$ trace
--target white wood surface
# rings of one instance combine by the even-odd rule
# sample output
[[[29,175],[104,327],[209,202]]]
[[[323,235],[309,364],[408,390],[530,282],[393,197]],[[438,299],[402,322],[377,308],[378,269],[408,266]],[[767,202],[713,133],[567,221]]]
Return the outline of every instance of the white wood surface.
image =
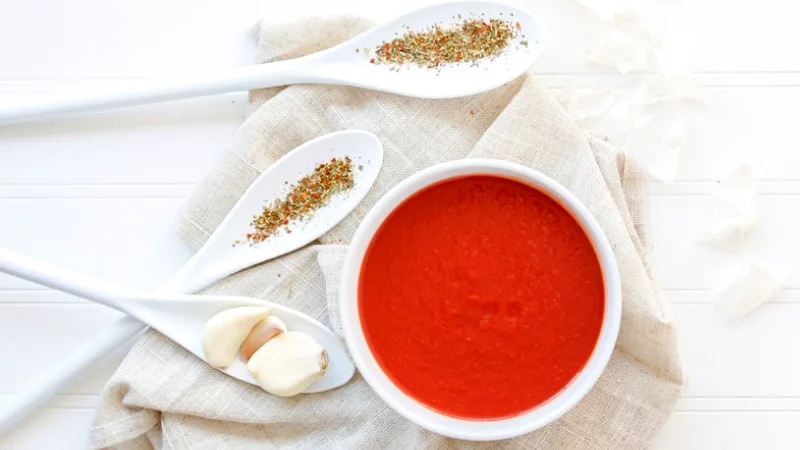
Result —
[[[694,0],[683,14],[688,28],[694,28],[694,78],[708,95],[709,120],[705,136],[689,148],[677,184],[649,184],[647,203],[656,277],[674,304],[682,351],[690,379],[682,401],[652,447],[656,449],[800,449],[800,279],[795,258],[800,252],[800,151],[795,136],[800,109],[800,28],[796,24],[798,6],[784,0]],[[116,281],[151,287],[166,278],[190,256],[173,231],[176,211],[236,132],[246,104],[244,92],[102,114],[0,129],[0,245]],[[195,0],[140,0],[128,2],[95,0],[5,0],[0,15],[0,104],[87,86],[119,85],[165,74],[250,63],[253,51],[248,28],[264,14],[280,19],[312,13],[357,13],[381,19],[426,1],[384,2],[349,0],[345,2],[254,0],[234,2]],[[7,277],[0,277],[0,403],[16,392],[26,380],[119,316],[114,311]],[[716,252],[698,244],[694,236],[708,215],[711,187],[741,154],[753,156],[759,182],[764,221],[735,255]],[[53,399],[46,408],[0,440],[0,449],[84,448],[97,396],[125,349]],[[618,75],[582,63],[585,40],[581,8],[561,0],[519,1],[539,16],[548,30],[549,46],[536,70],[550,87],[621,85]],[[791,270],[785,292],[739,324],[726,324],[709,305],[715,270],[732,261],[750,256],[776,261]]]

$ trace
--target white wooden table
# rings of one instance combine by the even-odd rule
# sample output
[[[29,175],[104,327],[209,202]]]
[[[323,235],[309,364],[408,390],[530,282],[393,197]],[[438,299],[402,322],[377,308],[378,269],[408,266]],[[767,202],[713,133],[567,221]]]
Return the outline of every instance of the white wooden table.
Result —
[[[705,138],[691,145],[677,184],[648,186],[647,203],[656,277],[674,306],[682,350],[690,380],[682,400],[652,448],[661,449],[800,449],[800,275],[794,270],[780,296],[737,325],[723,324],[709,303],[715,269],[734,259],[756,255],[794,269],[800,252],[800,145],[795,138],[800,119],[800,27],[796,26],[799,6],[784,0],[695,0],[686,20],[696,30],[694,76],[709,98],[709,121]],[[232,138],[244,115],[244,92],[113,112],[89,118],[75,118],[0,129],[0,245],[114,281],[152,287],[176,270],[191,254],[173,232],[177,209]],[[0,103],[88,86],[120,85],[165,74],[250,63],[254,51],[247,28],[267,11],[282,17],[313,13],[350,12],[382,19],[424,0],[385,3],[365,0],[326,2],[155,0],[118,1],[90,0],[5,0],[0,9]],[[8,277],[0,277],[0,403],[11,396],[28,380],[118,317],[115,311]],[[696,243],[695,234],[708,217],[711,187],[740,153],[754,156],[764,220],[737,255],[720,254]],[[45,408],[0,440],[0,449],[84,448],[98,393],[127,349],[123,349],[85,378],[63,390]],[[549,31],[549,47],[535,70],[550,87],[616,85],[620,77],[583,63],[582,9],[563,0],[521,2],[538,15]]]

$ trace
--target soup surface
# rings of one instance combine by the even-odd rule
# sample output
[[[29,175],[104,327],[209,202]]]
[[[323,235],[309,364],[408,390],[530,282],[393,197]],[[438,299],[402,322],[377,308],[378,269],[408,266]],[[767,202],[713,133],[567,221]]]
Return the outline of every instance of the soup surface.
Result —
[[[585,366],[598,340],[604,312],[604,287],[599,260],[588,237],[570,213],[549,196],[523,183],[495,176],[470,176],[444,181],[410,197],[388,216],[371,241],[360,271],[358,298],[359,315],[369,348],[388,377],[405,393],[432,409],[451,416],[475,419],[498,419],[517,415],[538,406],[562,390]]]

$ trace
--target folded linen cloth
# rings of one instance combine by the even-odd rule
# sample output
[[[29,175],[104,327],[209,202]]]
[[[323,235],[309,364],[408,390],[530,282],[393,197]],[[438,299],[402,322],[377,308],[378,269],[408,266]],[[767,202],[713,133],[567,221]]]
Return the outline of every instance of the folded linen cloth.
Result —
[[[346,386],[326,393],[279,398],[217,372],[152,329],[136,344],[104,389],[91,434],[92,447],[196,449],[260,448],[455,448],[622,449],[646,447],[664,422],[678,399],[684,379],[668,306],[651,279],[648,263],[648,244],[644,227],[640,173],[623,154],[603,141],[582,134],[549,93],[528,74],[496,90],[471,97],[446,100],[422,100],[345,87],[299,85],[251,92],[248,118],[211,174],[202,182],[181,213],[180,233],[191,246],[200,247],[251,182],[284,153],[317,136],[343,129],[365,129],[379,136],[386,150],[383,169],[371,192],[349,217],[315,243],[293,253],[236,274],[209,288],[207,292],[247,295],[282,303],[303,311],[341,333],[337,302],[339,274],[347,244],[364,214],[387,190],[414,172],[440,162],[473,157],[506,159],[537,169],[566,186],[594,213],[616,251],[623,287],[622,324],[617,347],[605,372],[590,393],[560,420],[540,430],[512,440],[479,444],[444,438],[417,427],[390,409],[374,394],[358,374]],[[262,25],[259,44],[259,62],[291,58],[329,47],[370,27],[368,22],[357,18],[312,19],[286,26]]]

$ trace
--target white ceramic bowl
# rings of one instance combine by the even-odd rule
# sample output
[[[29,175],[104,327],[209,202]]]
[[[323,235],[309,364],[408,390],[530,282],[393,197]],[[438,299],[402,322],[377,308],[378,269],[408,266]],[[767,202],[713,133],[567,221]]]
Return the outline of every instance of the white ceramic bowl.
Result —
[[[357,368],[374,391],[392,408],[411,421],[433,432],[455,438],[478,441],[497,440],[515,437],[540,428],[556,420],[581,400],[598,379],[608,362],[616,342],[621,318],[621,292],[618,268],[609,242],[591,213],[564,187],[535,170],[513,163],[497,160],[467,159],[440,164],[421,171],[402,181],[379,200],[366,216],[357,230],[347,252],[343,271],[340,298],[340,311],[345,338]],[[599,339],[589,360],[582,371],[557,395],[532,410],[514,417],[495,420],[469,420],[448,416],[426,407],[397,388],[383,372],[373,356],[364,337],[359,317],[357,297],[360,269],[364,255],[374,234],[389,213],[412,194],[436,182],[460,176],[481,174],[503,176],[531,185],[548,194],[569,210],[583,227],[599,255],[605,286],[605,311]]]

